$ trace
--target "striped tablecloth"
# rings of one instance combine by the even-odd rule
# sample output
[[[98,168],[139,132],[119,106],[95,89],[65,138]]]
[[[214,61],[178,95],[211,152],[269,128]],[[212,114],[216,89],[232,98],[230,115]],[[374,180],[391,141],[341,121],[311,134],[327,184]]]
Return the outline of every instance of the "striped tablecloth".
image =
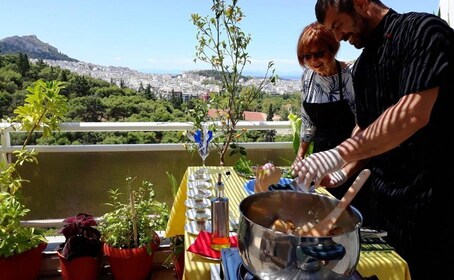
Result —
[[[357,266],[358,272],[364,277],[375,275],[381,280],[409,280],[411,279],[407,263],[396,252],[389,248],[385,251],[382,247],[375,250],[362,250],[360,254],[360,259]],[[187,197],[188,176],[201,167],[188,167],[182,180],[176,197],[173,205],[166,231],[166,236],[185,235],[185,249],[187,249],[195,240],[196,236],[185,231],[186,217],[185,213],[186,209],[185,201]],[[232,167],[221,167],[209,166],[208,168],[212,183],[216,182],[218,174],[222,174],[223,181],[225,185],[225,195],[229,198],[230,214],[232,220],[238,221],[239,217],[239,203],[248,195],[244,187],[247,179],[236,174]],[[184,279],[191,280],[196,279],[198,280],[211,279],[210,269],[212,264],[219,264],[220,261],[207,259],[195,254],[191,253],[185,250],[185,259]],[[329,194],[325,189],[318,188],[317,192]]]

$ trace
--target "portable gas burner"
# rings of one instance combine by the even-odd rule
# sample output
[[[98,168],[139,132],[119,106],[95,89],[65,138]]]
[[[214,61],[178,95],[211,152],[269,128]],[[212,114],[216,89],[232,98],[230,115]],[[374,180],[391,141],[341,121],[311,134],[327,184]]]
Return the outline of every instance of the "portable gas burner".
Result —
[[[226,249],[222,249],[221,256],[222,261],[221,262],[220,274],[220,278],[226,280],[254,280],[258,278],[251,274],[245,267],[242,263],[241,257],[240,257],[238,248],[230,248]],[[351,280],[372,280],[378,278],[363,278],[356,270],[350,279]]]

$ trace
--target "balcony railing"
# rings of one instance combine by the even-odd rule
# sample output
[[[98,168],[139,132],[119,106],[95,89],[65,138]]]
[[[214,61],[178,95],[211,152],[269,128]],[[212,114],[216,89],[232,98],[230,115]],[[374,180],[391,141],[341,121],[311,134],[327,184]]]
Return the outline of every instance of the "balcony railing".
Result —
[[[60,124],[60,128],[61,132],[107,132],[156,131],[185,131],[193,128],[192,123],[178,122],[79,122],[77,123],[64,123]],[[72,145],[31,145],[27,148],[34,149],[39,153],[62,152],[105,152],[128,151],[181,151],[185,150],[183,143],[177,143],[173,144],[120,144]],[[290,121],[241,121],[236,125],[237,129],[258,130],[286,130],[291,132]],[[21,130],[16,131],[6,123],[1,123],[0,127],[3,131],[1,138],[1,146],[0,153],[5,154],[21,148],[19,146],[11,146],[10,133],[20,133]],[[247,143],[239,143],[247,149],[288,149],[290,142],[255,142]]]
[[[28,165],[25,169],[25,178],[30,180],[29,186],[23,190],[30,198],[31,217],[23,224],[40,227],[56,227],[60,222],[62,217],[73,215],[83,206],[86,212],[96,215],[103,213],[102,202],[107,202],[106,188],[116,188],[119,182],[124,182],[123,173],[139,177],[152,178],[152,182],[157,188],[158,195],[164,195],[169,205],[173,200],[166,187],[161,187],[169,184],[164,171],[169,171],[174,174],[177,180],[181,179],[187,166],[200,164],[201,160],[196,156],[190,156],[182,142],[173,144],[116,144],[108,145],[104,144],[96,145],[29,145],[29,149],[35,149],[39,154],[39,168],[33,165]],[[101,122],[92,123],[83,122],[79,123],[64,123],[60,125],[61,132],[117,132],[140,131],[185,131],[193,128],[192,123],[172,122]],[[280,157],[292,158],[292,142],[253,142],[240,144],[248,150],[248,156],[255,162],[270,160],[278,161]],[[242,121],[237,124],[237,129],[258,130],[276,130],[280,133],[291,134],[290,121],[251,122],[247,121]],[[0,153],[5,156],[22,147],[11,144],[11,134],[25,132],[15,131],[9,124],[1,123],[0,130],[2,128]],[[208,158],[207,165],[217,165],[216,156],[213,152]],[[230,160],[227,165],[233,164]],[[88,192],[89,199],[85,198]],[[125,163],[121,161],[131,160]]]
[[[134,161],[141,155],[140,160],[145,156],[150,161],[132,166],[132,172],[144,172],[138,169],[136,165],[147,165],[148,172],[145,177],[152,177],[154,185],[161,186],[166,179],[160,169],[171,170],[175,173],[177,179],[181,179],[187,166],[200,163],[200,159],[196,157],[192,159],[188,154],[183,143],[173,144],[122,144],[108,145],[104,144],[90,145],[29,145],[28,149],[33,149],[39,153],[39,168],[30,165],[26,178],[39,186],[27,186],[27,191],[34,189],[32,194],[26,193],[36,204],[30,213],[39,212],[40,208],[48,207],[57,217],[48,218],[40,213],[38,217],[21,222],[23,226],[44,227],[61,227],[63,218],[75,214],[82,206],[86,212],[93,214],[100,207],[98,202],[94,203],[87,203],[87,195],[92,198],[98,195],[105,196],[105,190],[98,190],[106,185],[113,186],[122,178],[118,171],[124,165],[112,167],[115,161],[124,161],[125,152]],[[78,123],[61,123],[60,132],[118,132],[141,131],[185,131],[193,128],[192,123],[164,122],[99,122],[93,123],[82,122]],[[292,154],[292,142],[253,142],[255,143],[239,143],[248,150],[248,156],[258,161]],[[41,278],[46,279],[60,275],[52,249],[62,242],[62,236],[50,236],[48,250],[43,261],[40,274]],[[237,129],[260,130],[276,130],[280,133],[291,134],[291,126],[289,121],[256,122],[242,121],[237,124]],[[23,133],[24,131],[16,131],[6,123],[0,123],[1,135],[1,143],[0,152],[5,158],[15,150],[20,150],[21,146],[11,145],[11,133]],[[154,265],[159,268],[168,254],[168,242],[162,242],[160,253],[154,260]],[[215,163],[214,155],[209,155],[208,162]],[[91,189],[82,191],[85,185],[89,185]],[[85,169],[81,171],[73,170],[81,166]],[[157,192],[169,192],[158,188]],[[82,197],[85,201],[73,201]],[[77,179],[82,181],[70,182]],[[72,201],[63,201],[67,198]],[[164,232],[159,234],[164,237]]]

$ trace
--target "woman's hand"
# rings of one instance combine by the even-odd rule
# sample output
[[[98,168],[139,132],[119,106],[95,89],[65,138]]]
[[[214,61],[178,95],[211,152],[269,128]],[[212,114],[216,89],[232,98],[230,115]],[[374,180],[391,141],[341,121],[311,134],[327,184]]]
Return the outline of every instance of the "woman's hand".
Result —
[[[277,184],[279,181],[281,177],[282,173],[280,168],[276,167],[271,163],[268,163],[264,165],[257,168],[256,173],[256,179],[254,187],[254,191],[257,192],[261,192],[268,191],[268,187],[273,184]]]

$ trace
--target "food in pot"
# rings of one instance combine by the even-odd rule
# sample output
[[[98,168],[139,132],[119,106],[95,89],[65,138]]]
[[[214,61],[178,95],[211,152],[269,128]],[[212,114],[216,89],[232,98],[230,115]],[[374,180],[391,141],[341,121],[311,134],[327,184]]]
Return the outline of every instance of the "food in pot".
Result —
[[[310,222],[308,222],[302,226],[295,226],[295,225],[292,220],[283,221],[285,220],[278,218],[273,222],[273,223],[271,227],[273,230],[282,232],[282,233],[295,235],[300,236],[311,236],[310,232],[308,231],[315,225]],[[328,235],[332,236],[335,235],[341,234],[343,233],[343,229],[341,227],[335,226],[329,231]]]

